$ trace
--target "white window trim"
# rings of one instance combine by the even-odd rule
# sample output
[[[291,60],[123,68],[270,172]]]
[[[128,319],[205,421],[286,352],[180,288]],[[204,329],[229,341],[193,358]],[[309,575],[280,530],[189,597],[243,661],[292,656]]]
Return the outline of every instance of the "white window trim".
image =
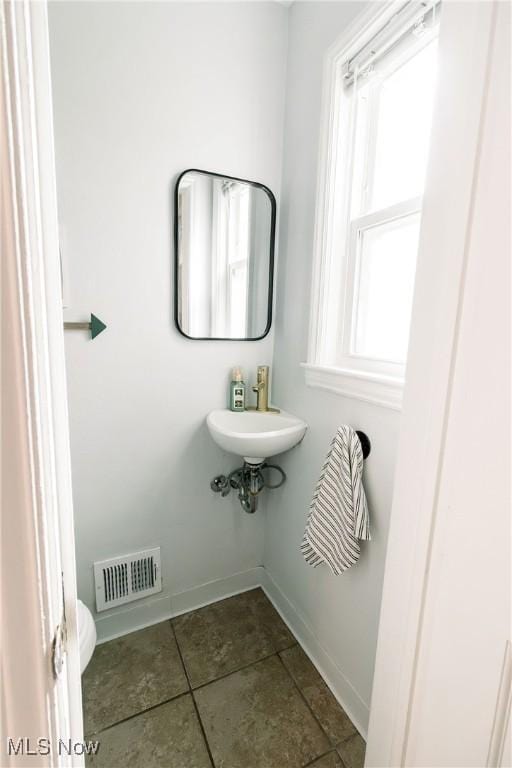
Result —
[[[340,302],[340,310],[341,328],[338,337],[341,347],[340,367],[373,375],[383,376],[399,381],[402,387],[404,379],[403,375],[404,365],[383,359],[367,358],[350,351],[353,347],[353,335],[355,331],[355,325],[352,321],[353,315],[354,299],[357,289],[355,273],[357,269],[357,239],[360,232],[374,226],[392,222],[398,219],[417,214],[421,214],[422,202],[422,197],[417,197],[392,205],[374,212],[362,215],[348,222],[348,238],[350,242],[347,248],[345,271],[345,290]]]
[[[331,316],[331,321],[340,330],[348,299],[346,295],[336,301],[331,301],[331,291],[346,283],[347,260],[343,259],[341,264],[336,264],[332,256],[334,239],[340,241],[340,233],[333,230],[342,226],[346,229],[349,202],[347,197],[335,193],[348,169],[340,154],[340,145],[336,140],[343,129],[340,123],[340,101],[343,93],[342,64],[350,58],[365,44],[392,18],[403,5],[402,0],[392,0],[376,8],[372,7],[361,13],[333,45],[328,50],[324,58],[322,112],[319,153],[319,169],[317,183],[317,204],[315,222],[311,302],[307,362],[302,364],[307,385],[400,411],[405,380],[403,375],[387,375],[379,372],[377,364],[375,372],[360,371],[330,364],[335,356],[329,348],[329,338],[339,338],[339,334],[327,332],[325,306],[338,306],[338,316]],[[346,215],[342,224],[334,220],[331,208],[335,199],[344,201]],[[351,115],[344,115],[345,131],[351,131]],[[349,232],[343,231],[342,236],[347,237]]]
[[[404,380],[400,378],[326,365],[303,363],[301,365],[305,373],[305,381],[307,385],[329,391],[347,397],[355,398],[362,401],[396,410],[401,410]]]

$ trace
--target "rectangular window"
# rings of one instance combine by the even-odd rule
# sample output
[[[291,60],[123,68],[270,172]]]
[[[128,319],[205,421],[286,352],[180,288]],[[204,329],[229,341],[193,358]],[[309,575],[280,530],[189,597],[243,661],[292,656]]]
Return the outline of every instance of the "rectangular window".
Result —
[[[317,259],[314,283],[313,310],[308,369],[318,369],[308,383],[319,383],[318,368],[328,368],[330,389],[335,371],[378,382],[384,378],[402,385],[405,370],[424,189],[436,79],[439,6],[411,2],[393,5],[369,39],[353,39],[332,57],[330,113],[327,120],[329,133],[324,151],[324,182],[317,210]]]

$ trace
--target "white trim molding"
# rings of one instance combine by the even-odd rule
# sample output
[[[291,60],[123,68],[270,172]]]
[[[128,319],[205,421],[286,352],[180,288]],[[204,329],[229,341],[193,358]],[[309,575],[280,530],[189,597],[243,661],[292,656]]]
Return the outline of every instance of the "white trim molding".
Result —
[[[2,326],[4,425],[10,448],[2,453],[2,474],[6,481],[2,489],[2,656],[2,738],[0,760],[2,766],[19,764],[7,741],[50,739],[51,753],[33,754],[33,765],[84,766],[84,756],[72,750],[70,757],[54,748],[58,741],[78,743],[83,739],[78,633],[77,626],[72,495],[59,255],[47,9],[46,2],[4,0],[0,7],[2,66],[1,94],[2,250],[3,289]]]
[[[367,740],[367,730],[362,723],[368,723],[369,713],[369,705],[361,696],[327,650],[319,640],[313,628],[301,614],[297,608],[283,593],[266,568],[261,568],[261,587],[295,638],[351,721],[363,738]]]
[[[444,511],[439,511],[441,481],[455,483],[454,475],[444,479],[446,446],[466,282],[469,245],[471,241],[478,170],[497,8],[505,3],[445,3],[439,39],[439,56],[443,71],[434,112],[431,155],[426,184],[410,342],[410,348],[384,578],[366,758],[366,768],[447,764],[423,759],[418,739],[422,700],[426,688],[422,664],[438,616],[433,609],[441,575],[451,557],[441,538]],[[463,536],[475,536],[469,509],[463,510]],[[456,677],[447,677],[445,685],[460,687]],[[452,627],[445,628],[447,642],[453,646]],[[470,394],[464,408],[471,419],[472,400]],[[482,664],[486,670],[484,659],[472,657],[471,664]],[[470,308],[472,312],[483,311],[484,305]],[[472,540],[476,553],[481,548],[476,540]],[[445,729],[453,742],[452,727]],[[473,728],[470,714],[466,726]],[[461,577],[461,590],[467,589]],[[456,765],[469,765],[464,759]],[[479,605],[475,599],[475,616]]]
[[[394,0],[376,7],[372,6],[361,13],[325,53],[323,68],[323,86],[317,184],[317,194],[313,256],[311,304],[309,328],[308,362],[319,361],[321,339],[325,335],[323,308],[327,299],[331,276],[328,269],[327,250],[332,237],[328,224],[331,219],[330,207],[333,203],[340,152],[332,139],[337,134],[340,117],[339,98],[341,91],[342,65],[344,61],[357,51],[358,46],[368,41],[404,4],[398,0]]]
[[[95,617],[98,645],[133,632],[230,597],[261,586],[264,582],[264,566],[258,566],[251,569],[205,583],[173,595],[166,595],[145,599],[131,605],[113,609],[109,612]]]
[[[486,766],[490,768],[494,766],[505,767],[510,764],[505,756],[506,750],[512,742],[511,735],[512,687],[512,642],[507,639],[502,669],[493,723]]]
[[[378,374],[374,374],[331,366],[318,365],[307,363],[300,364],[305,373],[305,381],[307,385],[329,391],[340,395],[357,399],[376,405],[401,411],[404,383],[403,379]]]

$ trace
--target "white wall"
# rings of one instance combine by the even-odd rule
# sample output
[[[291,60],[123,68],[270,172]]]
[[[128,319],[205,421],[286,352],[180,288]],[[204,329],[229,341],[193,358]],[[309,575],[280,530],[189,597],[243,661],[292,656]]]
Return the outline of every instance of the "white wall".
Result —
[[[329,680],[364,733],[367,726],[373,671],[399,419],[398,412],[306,387],[300,363],[306,361],[319,138],[323,55],[327,48],[364,7],[361,3],[331,3],[299,2],[290,7],[284,171],[281,201],[281,233],[277,292],[278,304],[275,330],[274,389],[276,403],[306,420],[310,428],[303,443],[278,461],[288,473],[288,481],[283,488],[268,495],[264,564],[277,587],[291,603],[311,633],[310,649],[330,668]],[[364,546],[359,564],[340,577],[331,576],[326,567],[312,568],[305,563],[299,550],[313,489],[334,432],[340,423],[348,423],[368,434],[372,443],[372,453],[365,465],[365,482],[371,515],[372,542]]]
[[[143,607],[103,625],[102,635],[128,629],[182,603],[175,595],[264,563],[278,590],[287,597],[331,662],[329,679],[364,733],[368,717],[399,413],[305,387],[299,363],[306,359],[323,62],[324,51],[365,6],[356,2],[299,2],[286,9],[279,3],[248,3],[51,3],[50,13],[60,214],[65,267],[69,278],[69,319],[84,319],[91,310],[109,326],[92,344],[83,333],[67,333],[79,596],[93,607],[92,561],[152,544],[162,545],[164,592],[157,614],[143,614]],[[274,356],[271,338],[252,343],[192,342],[179,336],[171,320],[172,297],[171,194],[174,177],[186,167],[197,167],[262,181],[276,193],[281,221]],[[206,412],[225,403],[228,369],[238,363],[249,369],[273,359],[275,403],[306,419],[310,427],[303,445],[279,460],[289,475],[284,488],[267,494],[260,514],[244,515],[234,497],[223,499],[209,491],[209,479],[237,463],[213,445],[203,425]],[[299,549],[311,494],[334,430],[344,421],[368,432],[373,448],[365,473],[372,520],[372,542],[364,548],[359,565],[340,578],[321,568],[314,570],[303,562]],[[282,195],[280,189],[283,133],[285,138]],[[289,39],[288,73],[286,77],[287,35]],[[264,544],[264,506],[268,506]]]
[[[191,166],[264,182],[280,197],[287,26],[287,10],[279,3],[50,3],[50,26],[59,204],[64,262],[69,286],[68,319],[84,320],[92,310],[109,328],[92,343],[82,331],[66,333],[79,595],[92,608],[94,599],[91,564],[95,560],[156,544],[162,546],[164,587],[162,611],[170,606],[169,596],[261,564],[264,518],[243,514],[234,498],[222,499],[210,492],[210,478],[238,463],[213,445],[203,423],[208,410],[225,405],[229,369],[238,364],[253,372],[257,364],[272,362],[272,336],[259,343],[193,342],[180,336],[172,322],[172,189],[177,173]],[[125,628],[137,624],[136,612],[124,624]]]

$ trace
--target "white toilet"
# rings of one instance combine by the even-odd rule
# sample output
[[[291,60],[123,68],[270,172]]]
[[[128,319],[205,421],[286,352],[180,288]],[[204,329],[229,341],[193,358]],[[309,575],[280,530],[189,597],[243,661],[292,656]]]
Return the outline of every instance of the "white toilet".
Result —
[[[82,601],[77,600],[78,633],[79,639],[80,667],[82,675],[89,662],[95,647],[97,637],[95,624],[90,610],[84,605]]]

